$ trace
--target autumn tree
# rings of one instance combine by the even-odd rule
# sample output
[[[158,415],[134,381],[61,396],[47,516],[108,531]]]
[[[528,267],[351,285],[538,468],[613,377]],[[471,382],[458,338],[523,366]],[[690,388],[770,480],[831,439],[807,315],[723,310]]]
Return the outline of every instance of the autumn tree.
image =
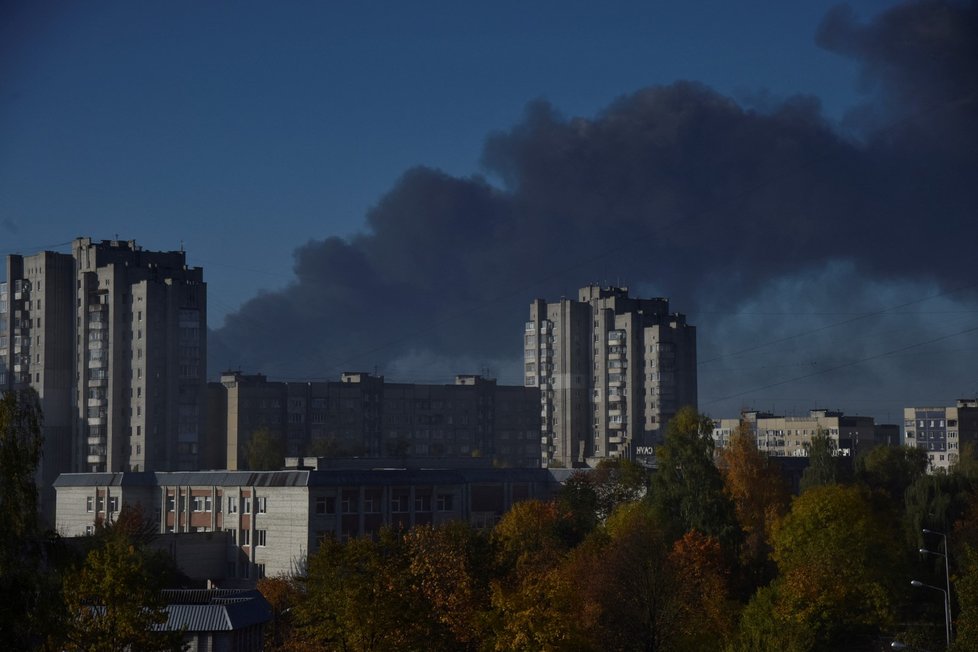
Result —
[[[266,428],[259,428],[253,432],[245,447],[245,456],[249,470],[280,470],[284,467],[285,447],[281,436],[273,433]]]
[[[811,488],[795,500],[789,513],[773,528],[773,557],[781,573],[771,588],[775,597],[772,618],[809,640],[795,640],[791,646],[800,649],[836,649],[844,642],[873,640],[894,618],[894,608],[907,589],[908,567],[894,512],[873,499],[863,488],[856,486],[827,485]]]
[[[321,542],[319,550],[309,557],[303,598],[293,609],[293,647],[300,649],[341,650],[352,652],[365,652],[375,650],[410,650],[447,649],[451,642],[449,631],[432,617],[430,606],[414,585],[409,568],[409,559],[403,538],[398,532],[384,528],[376,540],[366,537],[352,539],[344,543],[328,538]]]
[[[675,598],[678,603],[677,635],[675,643],[670,649],[692,652],[714,649],[719,650],[732,638],[735,630],[735,620],[738,609],[730,593],[730,571],[718,540],[694,530],[687,533],[673,545],[668,557],[671,573],[678,579]]]
[[[566,646],[576,638],[573,628],[568,626],[571,606],[568,602],[572,592],[559,568],[571,547],[566,536],[572,516],[556,502],[529,500],[515,504],[493,529],[492,537],[496,566],[491,587],[491,619],[496,650],[538,650]]]
[[[732,548],[739,536],[733,505],[723,489],[723,481],[714,460],[713,424],[709,418],[696,412],[692,407],[684,407],[668,422],[665,443],[657,449],[658,471],[653,477],[651,499],[656,508],[666,517],[676,539],[693,529],[718,538],[727,548]]]
[[[484,616],[489,606],[490,552],[487,537],[464,522],[453,522],[437,527],[428,525],[416,527],[404,534],[408,563],[408,570],[416,587],[430,606],[431,615],[451,632],[455,649],[477,649],[479,642],[487,636],[487,623]]]
[[[720,467],[725,493],[733,502],[736,518],[743,535],[740,558],[748,578],[750,590],[770,580],[773,575],[773,569],[769,561],[770,546],[767,542],[772,525],[787,512],[790,499],[790,494],[778,468],[767,456],[758,450],[755,439],[745,423],[732,434],[728,446],[721,452]]]
[[[159,651],[182,650],[182,632],[159,630],[160,626],[166,623],[167,615],[161,592],[163,585],[160,575],[154,571],[144,551],[121,529],[108,532],[103,544],[89,552],[81,568],[66,575],[63,590],[68,616],[67,639],[65,649],[80,652],[94,652],[106,650],[132,650]]]
[[[681,637],[679,626],[682,615],[681,598],[678,589],[682,579],[669,559],[671,549],[670,536],[661,521],[661,516],[647,501],[622,504],[607,520],[603,529],[605,540],[590,551],[592,561],[585,581],[578,584],[579,597],[584,611],[580,621],[589,622],[587,637],[592,650],[670,650]]]

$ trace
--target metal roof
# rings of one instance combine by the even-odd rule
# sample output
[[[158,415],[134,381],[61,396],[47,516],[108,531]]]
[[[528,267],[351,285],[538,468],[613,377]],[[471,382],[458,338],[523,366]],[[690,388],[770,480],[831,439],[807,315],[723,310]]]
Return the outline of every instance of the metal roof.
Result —
[[[310,486],[329,486],[421,484],[461,484],[481,482],[516,482],[549,483],[555,481],[552,473],[546,469],[513,468],[509,469],[474,468],[462,469],[344,469],[261,471],[191,471],[169,472],[81,473],[61,474],[54,483],[55,487],[126,486],[133,487],[184,486],[297,487]]]
[[[183,629],[187,632],[226,631],[236,630],[271,621],[271,608],[266,599],[256,590],[216,590],[169,590],[163,592],[164,599],[168,602],[166,609],[168,620],[161,628],[168,630],[178,630]]]

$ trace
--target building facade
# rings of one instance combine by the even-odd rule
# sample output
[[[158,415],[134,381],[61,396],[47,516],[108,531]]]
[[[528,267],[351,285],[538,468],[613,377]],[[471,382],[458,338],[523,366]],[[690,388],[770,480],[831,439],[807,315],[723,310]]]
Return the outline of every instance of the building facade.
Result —
[[[478,527],[491,527],[516,502],[528,499],[550,499],[555,486],[554,478],[544,469],[470,469],[448,470],[393,469],[335,469],[331,470],[292,470],[268,472],[216,471],[174,473],[92,473],[64,474],[57,479],[57,529],[64,536],[80,536],[94,532],[96,520],[111,521],[126,507],[138,506],[162,533],[225,533],[226,563],[223,576],[213,579],[254,580],[263,576],[303,573],[308,553],[315,552],[325,536],[339,539],[376,534],[384,525],[410,527],[462,519]]]
[[[876,424],[873,417],[861,416],[847,416],[841,412],[822,409],[812,409],[808,416],[788,417],[746,409],[739,419],[721,419],[714,422],[713,438],[718,450],[724,448],[729,442],[730,437],[743,423],[755,439],[759,450],[773,457],[807,457],[812,438],[820,433],[827,436],[833,443],[839,455],[853,458],[879,445],[900,445],[898,433],[892,425]]]
[[[557,302],[533,301],[524,330],[524,386],[540,388],[541,463],[545,466],[581,466],[599,459],[645,457],[663,440],[665,424],[682,406],[697,404],[696,343],[695,329],[682,314],[670,313],[668,299],[641,299],[629,297],[627,288],[591,286],[580,289],[577,301],[564,298]]]
[[[342,373],[340,382],[274,382],[260,374],[224,373],[220,383],[209,384],[212,427],[209,439],[225,442],[227,469],[246,469],[245,450],[252,433],[263,428],[284,441],[286,456],[393,458],[410,463],[465,457],[483,457],[507,467],[533,467],[539,465],[539,391],[535,388],[498,385],[495,380],[469,375],[457,375],[455,385],[389,383],[381,376],[357,372]]]
[[[946,471],[957,462],[965,446],[969,445],[973,446],[978,445],[978,399],[959,399],[954,407],[912,407],[904,409],[905,444],[926,450],[931,471],[942,469]]]
[[[44,252],[29,256],[9,255],[6,261],[6,281],[0,284],[0,389],[35,388],[44,414],[45,449],[41,472],[42,502],[53,497],[49,487],[60,472],[196,468],[205,407],[206,357],[206,289],[201,268],[187,267],[184,252],[146,252],[132,241],[95,241],[80,237],[72,242],[72,254]]]

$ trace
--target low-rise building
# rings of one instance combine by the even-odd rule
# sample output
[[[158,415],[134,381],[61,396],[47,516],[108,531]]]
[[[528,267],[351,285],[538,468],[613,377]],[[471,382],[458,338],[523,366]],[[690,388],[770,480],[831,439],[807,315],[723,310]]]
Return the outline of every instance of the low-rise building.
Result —
[[[517,501],[534,498],[549,499],[556,483],[546,469],[509,469],[473,468],[452,470],[422,469],[309,469],[266,472],[231,471],[91,473],[63,474],[55,483],[57,498],[56,527],[63,536],[78,536],[93,533],[97,519],[112,521],[125,506],[139,506],[161,533],[226,532],[225,568],[218,580],[231,579],[253,581],[264,576],[302,573],[309,554],[315,552],[325,536],[339,539],[376,534],[384,525],[409,527],[461,519],[479,527],[490,527]]]

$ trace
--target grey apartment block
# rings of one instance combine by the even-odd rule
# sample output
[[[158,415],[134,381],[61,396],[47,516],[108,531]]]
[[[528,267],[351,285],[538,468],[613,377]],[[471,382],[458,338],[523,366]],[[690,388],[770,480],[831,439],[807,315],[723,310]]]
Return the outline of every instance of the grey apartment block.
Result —
[[[266,472],[220,471],[173,473],[94,473],[64,474],[54,483],[57,490],[57,530],[64,536],[80,536],[93,532],[97,519],[112,520],[126,507],[139,506],[163,534],[226,533],[225,571],[216,580],[255,581],[258,577],[303,573],[308,554],[316,551],[324,537],[345,538],[374,535],[385,525],[403,527],[463,520],[479,527],[490,527],[516,502],[528,499],[550,499],[556,482],[546,469],[468,469],[446,470],[418,469],[316,469]]]
[[[184,252],[146,252],[132,241],[100,241],[80,237],[73,242],[71,255],[45,251],[31,256],[8,255],[6,262],[6,282],[0,285],[0,389],[33,387],[40,397],[44,418],[45,449],[40,478],[45,515],[50,516],[51,484],[60,472],[198,468],[203,418],[205,413],[206,289],[201,268],[187,267]]]
[[[539,392],[536,388],[499,385],[493,380],[471,375],[458,375],[454,385],[388,383],[383,377],[361,372],[345,372],[338,382],[274,382],[259,374],[226,373],[221,376],[221,382],[209,384],[209,440],[226,442],[226,466],[230,469],[245,469],[244,450],[252,434],[261,428],[284,440],[287,456],[391,458],[408,465],[462,457],[484,458],[506,467],[539,467],[540,451],[538,426]]]
[[[728,446],[731,435],[743,425],[755,440],[759,450],[773,457],[807,457],[812,437],[821,434],[827,436],[833,443],[839,456],[853,458],[879,445],[899,445],[899,439],[895,434],[893,425],[876,424],[873,417],[848,415],[841,412],[823,409],[812,409],[807,416],[782,416],[748,409],[742,412],[740,419],[719,419],[714,422],[713,438],[718,450]]]
[[[962,449],[969,444],[973,445],[978,444],[978,399],[959,399],[954,406],[909,407],[904,409],[905,443],[909,446],[915,446],[927,451],[930,470],[948,470],[958,462]]]
[[[541,461],[544,466],[582,466],[603,458],[645,458],[663,440],[665,424],[683,406],[697,404],[696,349],[695,329],[682,314],[670,313],[668,300],[631,298],[626,288],[590,286],[581,289],[577,300],[562,298],[559,302],[533,301],[524,330],[524,386],[540,388]]]

